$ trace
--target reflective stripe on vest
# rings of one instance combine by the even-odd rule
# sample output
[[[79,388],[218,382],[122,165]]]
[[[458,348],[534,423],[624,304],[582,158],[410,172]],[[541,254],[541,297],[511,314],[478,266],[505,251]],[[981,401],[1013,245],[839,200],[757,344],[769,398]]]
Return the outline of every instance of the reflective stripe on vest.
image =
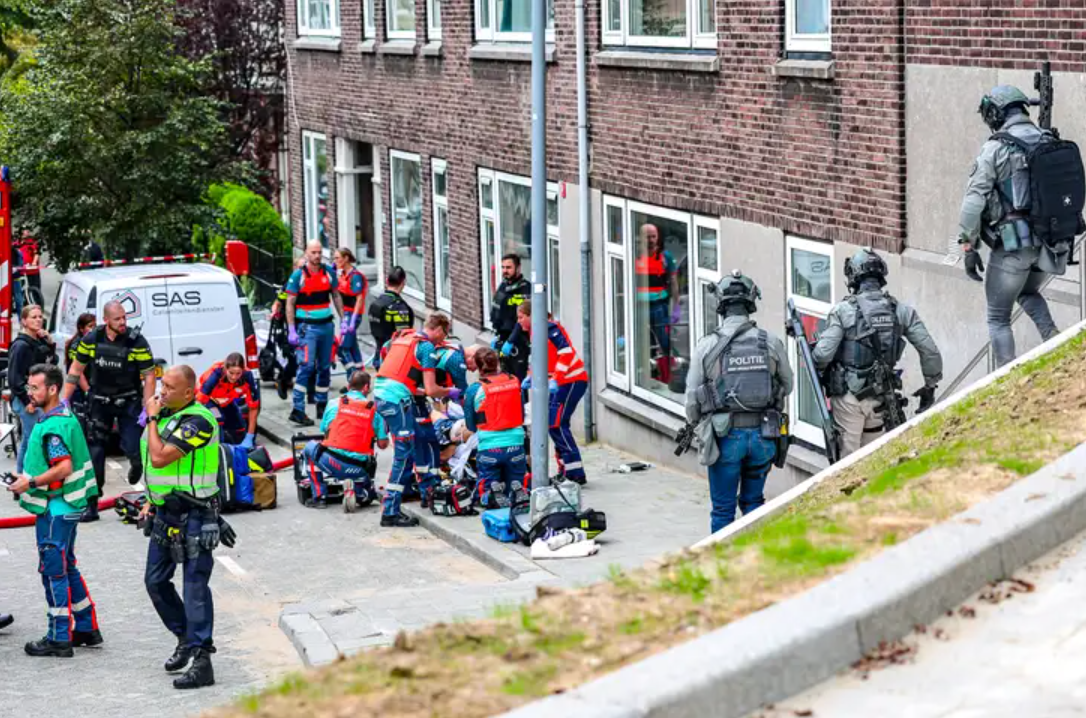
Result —
[[[308,311],[327,309],[331,307],[331,291],[333,286],[327,270],[322,265],[318,274],[311,273],[307,265],[302,268],[303,275],[301,284],[296,299],[296,308]]]
[[[653,294],[667,291],[667,271],[664,253],[657,254],[641,256],[636,262],[635,271],[638,279],[637,290],[639,294]]]
[[[204,417],[212,428],[207,444],[190,452],[167,466],[155,469],[150,461],[147,434],[141,440],[141,451],[147,475],[147,485],[151,502],[160,506],[169,494],[175,491],[188,494],[197,498],[207,498],[216,494],[218,490],[218,472],[220,463],[219,436],[216,419],[206,407],[198,403],[193,403],[167,418],[158,420],[160,435],[164,442],[179,426],[185,416],[198,415]]]
[[[322,443],[326,448],[363,454],[372,454],[375,440],[373,424],[375,405],[373,401],[353,400],[343,396],[340,401],[339,409],[329,428],[328,436]]]
[[[480,382],[483,386],[483,399],[477,415],[476,424],[480,430],[491,431],[499,431],[522,427],[524,423],[524,405],[522,399],[520,381],[514,376],[507,374],[498,374],[488,377],[481,378]]]
[[[422,382],[422,368],[417,358],[417,348],[420,341],[428,340],[425,336],[411,329],[404,329],[397,333],[391,341],[387,355],[383,358],[381,366],[378,372],[378,377],[394,380],[406,386],[412,394],[419,395],[421,391],[420,386]]]

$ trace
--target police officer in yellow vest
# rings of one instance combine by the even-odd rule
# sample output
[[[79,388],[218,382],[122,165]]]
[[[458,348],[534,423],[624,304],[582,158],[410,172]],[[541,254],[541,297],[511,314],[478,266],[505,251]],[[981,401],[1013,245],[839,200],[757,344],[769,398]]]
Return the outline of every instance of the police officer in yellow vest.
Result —
[[[163,623],[177,638],[177,647],[164,666],[168,673],[190,666],[185,674],[173,681],[174,688],[187,689],[211,685],[215,682],[210,656],[215,651],[212,638],[213,606],[209,582],[214,564],[212,550],[221,542],[232,547],[232,532],[219,516],[216,498],[219,461],[219,435],[215,418],[203,405],[195,401],[196,375],[189,365],[177,365],[163,375],[161,397],[153,397],[147,404],[148,424],[141,445],[152,518],[145,529],[150,536],[145,577],[146,589]],[[177,565],[183,566],[183,601],[171,582]]]
[[[48,630],[45,638],[25,644],[25,652],[32,656],[73,657],[73,647],[100,645],[104,641],[98,629],[95,605],[77,565],[75,550],[76,533],[80,518],[87,503],[96,501],[98,491],[89,450],[80,424],[66,406],[60,404],[60,393],[64,385],[64,377],[58,368],[49,364],[37,364],[30,368],[26,389],[31,401],[42,414],[41,420],[33,427],[24,461],[25,474],[19,474],[7,489],[18,495],[21,507],[35,515],[36,536],[40,561],[38,571],[42,574],[48,608]]]

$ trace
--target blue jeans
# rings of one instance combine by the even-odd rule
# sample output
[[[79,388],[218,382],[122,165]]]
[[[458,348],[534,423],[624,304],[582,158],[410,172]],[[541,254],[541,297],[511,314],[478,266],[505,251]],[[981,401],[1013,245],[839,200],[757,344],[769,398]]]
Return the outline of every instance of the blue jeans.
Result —
[[[205,405],[219,420],[220,435],[222,443],[234,445],[242,443],[248,431],[248,421],[241,404],[236,400],[224,406],[211,402]]]
[[[16,457],[16,472],[20,474],[23,470],[23,464],[33,428],[38,422],[41,415],[41,409],[36,409],[34,413],[28,412],[25,404],[17,398],[12,397],[12,407],[19,419],[22,434]]]
[[[321,445],[319,441],[313,439],[304,447],[303,454],[307,460],[308,472],[313,489],[313,498],[318,498],[326,494],[324,476],[334,479],[351,480],[352,488],[356,494],[360,494],[362,490],[372,488],[372,479],[362,466],[345,461],[328,450],[319,451]]]
[[[359,344],[357,334],[358,328],[356,324],[354,331],[342,333],[341,340],[338,350],[338,356],[346,372],[346,377],[348,382],[354,372],[363,368],[362,353]]]
[[[514,494],[513,483],[518,482],[523,486],[526,473],[526,457],[523,445],[519,446],[495,448],[477,451],[477,462],[478,482],[476,491],[480,502],[484,507],[489,505],[490,493],[495,481],[503,485],[500,489],[506,497],[511,499]]]
[[[418,490],[422,498],[428,498],[429,494],[439,481],[440,455],[440,449],[436,430],[430,416],[428,403],[426,399],[416,399],[414,404],[415,418],[415,437],[414,446],[415,468],[418,485]]]
[[[570,426],[570,422],[575,411],[586,391],[587,381],[579,381],[559,386],[557,390],[549,394],[549,435],[554,443],[560,474],[573,478],[581,478],[585,476],[582,459]]]
[[[739,507],[745,515],[764,504],[764,489],[766,478],[776,454],[776,442],[762,438],[760,428],[732,428],[725,437],[718,437],[720,456],[716,463],[708,467],[709,485],[712,504],[711,519],[711,529],[713,533],[734,521],[738,496]]]
[[[389,402],[377,399],[376,406],[378,412],[386,422],[388,431],[394,445],[394,457],[383,503],[383,515],[395,516],[400,512],[404,489],[413,479],[416,423],[414,406],[411,400],[400,402]]]
[[[200,550],[195,558],[186,558],[183,567],[183,602],[172,581],[177,566],[167,549],[161,546],[152,538],[149,543],[145,576],[145,586],[154,607],[166,628],[178,638],[179,642],[191,648],[213,648],[213,630],[214,616],[212,595],[209,583],[214,564],[212,552]],[[185,530],[189,536],[199,536],[202,519],[198,510],[189,514]],[[177,515],[171,515],[171,520],[178,520]],[[158,507],[158,511],[164,511],[163,507]]]
[[[327,403],[330,380],[332,352],[335,334],[334,324],[330,321],[323,323],[297,323],[297,331],[301,345],[296,349],[297,361],[299,367],[292,395],[293,407],[296,411],[304,413],[306,401],[306,389],[311,376],[315,376],[315,385],[314,400],[318,405]]]
[[[35,523],[36,538],[40,561],[39,567],[48,607],[48,625],[47,638],[54,641],[70,641],[74,622],[74,631],[87,632],[98,629],[95,605],[90,596],[89,591],[78,567],[75,552],[76,533],[81,514],[53,515],[47,513],[37,516]]]

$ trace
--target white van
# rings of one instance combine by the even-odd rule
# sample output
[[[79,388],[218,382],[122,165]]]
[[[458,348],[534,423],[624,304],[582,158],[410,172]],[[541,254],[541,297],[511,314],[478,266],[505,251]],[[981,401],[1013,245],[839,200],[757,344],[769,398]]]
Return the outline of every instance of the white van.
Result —
[[[250,368],[257,368],[258,353],[257,342],[246,296],[236,278],[226,270],[209,264],[138,264],[72,271],[65,275],[50,315],[49,328],[61,352],[74,331],[80,313],[93,313],[103,323],[102,306],[116,299],[126,308],[129,328],[138,327],[149,342],[156,363],[163,368],[177,364],[189,364],[198,375],[231,352],[242,352]]]

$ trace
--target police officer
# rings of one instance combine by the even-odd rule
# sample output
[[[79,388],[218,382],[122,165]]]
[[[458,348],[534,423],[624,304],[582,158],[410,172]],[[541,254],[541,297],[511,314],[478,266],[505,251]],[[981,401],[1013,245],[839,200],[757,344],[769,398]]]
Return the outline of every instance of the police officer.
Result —
[[[63,394],[64,402],[71,399],[87,367],[91,367],[90,386],[91,390],[88,420],[90,450],[100,494],[104,485],[106,450],[116,422],[122,449],[130,462],[128,480],[132,485],[139,481],[143,471],[139,442],[142,429],[139,423],[141,410],[154,393],[155,383],[153,355],[146,338],[128,329],[125,309],[118,301],[109,301],[103,308],[104,324],[82,338],[67,376]],[[88,505],[83,521],[98,520],[97,505]]]
[[[1001,84],[982,97],[979,113],[994,135],[985,142],[972,167],[960,213],[958,239],[964,253],[964,264],[967,275],[974,280],[985,282],[988,328],[996,365],[1000,366],[1015,358],[1015,343],[1010,321],[1016,300],[1036,326],[1044,341],[1056,335],[1058,330],[1040,290],[1048,274],[1061,275],[1065,273],[1074,235],[1086,230],[1086,225],[1079,214],[1076,227],[1070,226],[1067,237],[1053,237],[1051,242],[1045,242],[1035,235],[1030,226],[1030,175],[1025,149],[1055,139],[1051,132],[1037,128],[1028,115],[1028,97],[1015,87]],[[986,280],[979,275],[986,268],[977,250],[979,240],[989,245],[991,252]]]
[[[942,376],[942,357],[934,341],[915,310],[884,291],[888,269],[882,258],[870,249],[862,249],[845,261],[845,277],[851,294],[829,311],[826,325],[812,351],[816,367],[826,378],[825,391],[830,397],[833,418],[841,444],[841,457],[846,456],[872,441],[883,433],[882,401],[875,386],[877,363],[882,361],[892,371],[904,352],[904,337],[918,350],[925,386],[912,395],[919,398],[918,414],[934,404],[935,389]]]
[[[413,310],[401,296],[406,280],[406,272],[399,265],[392,267],[386,279],[386,292],[375,299],[370,306],[369,313],[371,332],[377,351],[374,356],[374,367],[379,368],[381,363],[380,350],[400,329],[415,327],[415,316]]]
[[[167,672],[179,671],[189,665],[187,672],[173,681],[174,688],[191,689],[214,684],[214,675],[210,655],[215,652],[213,640],[213,605],[209,582],[214,564],[212,551],[221,541],[232,546],[230,527],[220,520],[215,496],[218,492],[219,436],[214,415],[196,400],[196,375],[188,365],[178,365],[168,370],[162,378],[161,398],[155,397],[147,403],[148,426],[140,445],[147,464],[147,486],[149,501],[142,516],[145,520],[153,510],[144,585],[161,620],[177,640],[177,647],[164,666]],[[183,567],[183,601],[171,581],[178,564]]]
[[[303,451],[308,464],[313,496],[306,505],[315,508],[327,508],[324,476],[346,481],[343,504],[344,512],[353,513],[359,504],[368,505],[375,497],[374,484],[376,464],[374,448],[386,449],[389,442],[385,422],[377,412],[375,403],[366,396],[370,386],[370,375],[359,369],[348,380],[348,394],[329,405],[321,422],[321,431],[326,434],[325,439],[309,441]]]
[[[337,340],[337,330],[334,323],[333,306],[337,315],[343,317],[343,303],[338,291],[335,270],[322,262],[322,247],[319,241],[310,241],[305,249],[306,264],[292,273],[287,285],[287,305],[288,341],[296,348],[299,368],[293,392],[293,408],[288,421],[303,426],[312,426],[315,422],[305,415],[306,387],[311,375],[316,377],[314,396],[317,418],[321,418],[327,405],[333,348]]]
[[[64,378],[59,368],[49,364],[38,364],[30,368],[27,390],[42,416],[33,429],[24,465],[26,470],[8,489],[19,497],[20,506],[34,515],[41,573],[48,607],[48,629],[45,638],[25,644],[25,652],[32,656],[73,657],[73,647],[100,645],[104,641],[98,628],[95,606],[76,560],[75,547],[78,518],[88,504],[97,502],[98,492],[89,451],[79,422],[59,400]]]
[[[502,281],[494,293],[490,313],[490,322],[496,337],[493,346],[499,350],[502,359],[512,374],[522,380],[527,376],[530,351],[526,335],[520,330],[517,318],[517,308],[530,298],[531,285],[521,273],[521,257],[515,253],[509,253],[502,258],[501,265]]]
[[[698,342],[688,372],[685,406],[688,421],[695,425],[700,442],[699,461],[708,468],[711,503],[711,529],[713,533],[734,521],[737,503],[745,516],[763,504],[766,478],[777,453],[777,442],[772,435],[779,432],[782,411],[793,386],[793,377],[781,338],[759,327],[748,315],[757,310],[756,301],[761,298],[761,291],[750,278],[735,270],[715,287],[718,313],[724,317],[717,328]]]

